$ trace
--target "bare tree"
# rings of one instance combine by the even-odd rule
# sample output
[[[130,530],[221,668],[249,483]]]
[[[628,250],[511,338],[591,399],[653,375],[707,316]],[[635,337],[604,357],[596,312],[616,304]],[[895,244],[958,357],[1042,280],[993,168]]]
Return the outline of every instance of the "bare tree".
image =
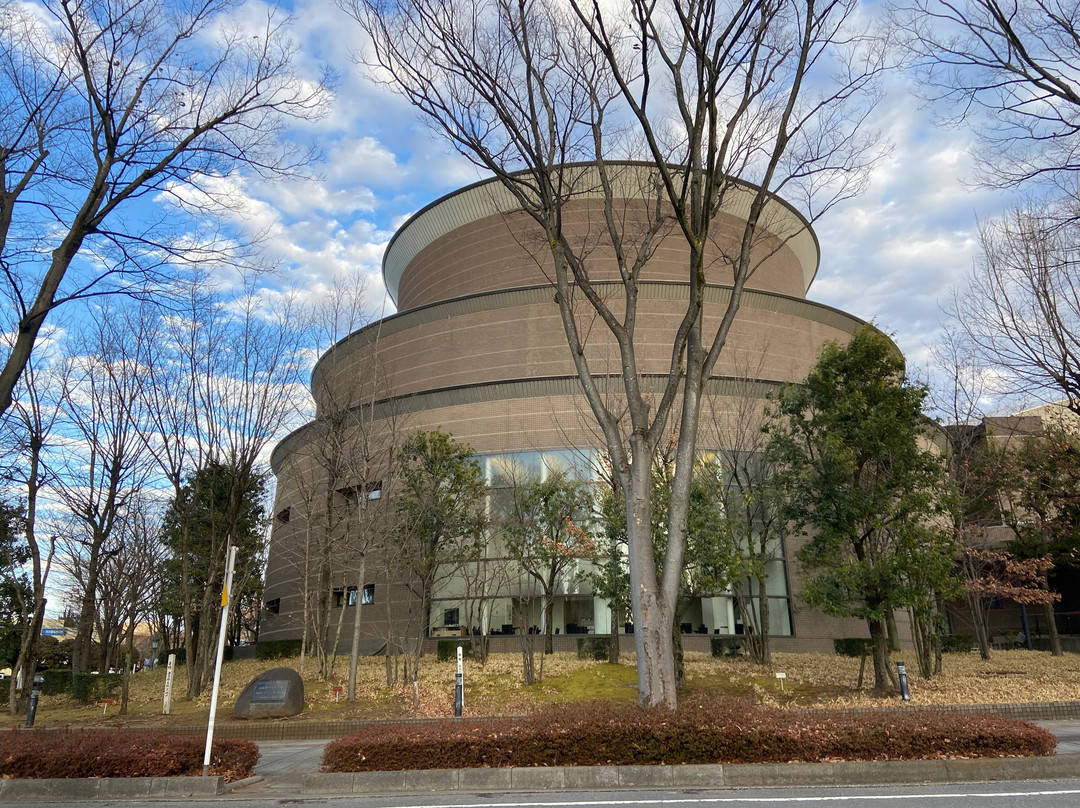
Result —
[[[198,228],[223,201],[216,189],[234,170],[245,169],[269,176],[287,176],[307,160],[281,136],[287,120],[319,115],[326,96],[320,81],[304,81],[296,72],[286,16],[273,8],[251,26],[229,16],[238,6],[231,0],[167,2],[160,0],[49,0],[32,8],[6,1],[0,11],[0,118],[0,262],[5,290],[13,303],[16,336],[0,373],[0,415],[10,407],[15,383],[25,367],[47,314],[65,301],[113,290],[145,295],[166,289],[162,281],[175,274],[174,262],[196,255],[239,255],[225,239],[195,235]],[[150,201],[160,194],[174,209],[156,208]]]
[[[139,433],[142,423],[144,372],[147,335],[127,331],[127,318],[105,306],[94,313],[94,323],[72,347],[75,355],[69,358],[61,407],[64,421],[74,438],[53,471],[55,489],[79,526],[70,534],[84,548],[84,553],[71,546],[71,554],[83,560],[77,630],[72,666],[77,673],[92,669],[92,641],[99,604],[99,576],[108,558],[120,551],[122,531],[116,530],[130,501],[137,497],[154,467]],[[109,642],[99,643],[106,657],[100,662],[107,669]]]
[[[775,467],[765,456],[767,436],[763,429],[766,423],[761,376],[769,346],[764,343],[756,361],[741,352],[734,352],[735,380],[744,390],[732,403],[713,401],[709,408],[708,439],[715,448],[716,462],[707,469],[721,476],[715,487],[723,506],[724,526],[737,550],[736,564],[732,572],[741,590],[734,598],[741,622],[746,629],[743,639],[754,662],[763,665],[771,665],[771,606],[767,586],[771,572],[784,564],[782,499],[773,482]]]
[[[1034,396],[1047,400],[1064,400],[1067,408],[1080,415],[1080,222],[1062,214],[1062,205],[1034,205],[1018,208],[980,228],[981,251],[966,288],[956,294],[951,313],[984,367],[994,371],[990,383],[996,393],[1017,398]]]
[[[44,490],[50,479],[43,457],[53,439],[58,410],[57,403],[60,393],[59,377],[51,369],[48,355],[30,361],[20,381],[10,415],[3,422],[3,442],[5,449],[4,479],[19,488],[25,503],[25,539],[30,557],[30,601],[24,599],[19,605],[22,630],[19,655],[13,667],[8,696],[9,712],[13,715],[26,710],[29,693],[24,687],[21,698],[17,697],[17,681],[30,682],[35,671],[38,645],[47,602],[47,589],[56,547],[55,536],[45,519],[46,510]]]
[[[332,282],[309,313],[314,339],[322,354],[321,365],[333,378],[315,385],[319,417],[310,427],[305,444],[287,455],[295,488],[288,522],[300,521],[304,539],[294,555],[304,593],[304,653],[315,651],[320,678],[331,675],[348,615],[352,615],[348,699],[354,700],[365,591],[374,568],[367,565],[371,555],[383,547],[394,522],[388,494],[392,487],[403,422],[388,401],[392,393],[392,369],[387,366],[380,352],[380,325],[366,309],[367,286],[360,274]],[[333,605],[340,606],[335,627],[331,625]]]
[[[570,351],[585,396],[602,430],[616,476],[625,494],[639,692],[643,704],[674,706],[677,700],[671,627],[681,575],[702,390],[725,346],[747,282],[757,265],[806,228],[803,221],[786,226],[778,219],[775,192],[801,196],[811,218],[860,187],[875,139],[858,131],[874,97],[871,88],[882,55],[848,24],[854,2],[653,2],[634,0],[620,13],[601,10],[601,4],[571,0],[569,8],[544,0],[413,0],[392,4],[376,0],[343,0],[373,42],[367,62],[374,76],[405,96],[455,148],[494,175],[509,198],[506,210],[522,210],[534,228],[536,249],[546,254]],[[650,260],[664,237],[682,240],[686,251],[685,310],[670,335],[670,350],[663,374],[647,373],[640,351],[638,299]],[[680,437],[662,576],[651,546],[650,459],[671,431]],[[625,422],[606,405],[605,382],[595,374],[587,347],[594,325],[616,345],[628,417]],[[574,231],[572,207],[585,194],[601,198],[596,230]],[[715,224],[719,211],[737,208],[744,216],[733,235]],[[717,304],[706,293],[709,277],[730,285]],[[610,163],[617,156],[644,157],[645,167]],[[599,254],[612,272],[599,272]]]
[[[982,143],[974,153],[986,184],[1014,186],[1034,181],[1050,181],[1075,197],[1078,137],[1080,133],[1080,10],[1073,4],[1050,0],[912,0],[895,14],[906,36],[905,43],[933,98],[953,103],[954,120],[974,123]]]
[[[206,299],[208,282],[190,290],[189,307],[182,315],[158,319],[152,355],[147,366],[151,404],[146,440],[161,470],[173,488],[185,640],[189,698],[198,694],[213,663],[210,651],[214,646],[226,547],[234,538],[247,507],[245,497],[263,475],[263,455],[268,443],[285,432],[300,408],[302,363],[300,357],[306,335],[294,326],[294,300],[284,297],[274,309],[246,290],[231,299]],[[190,564],[197,536],[188,504],[200,501],[201,472],[212,467],[228,469],[226,502],[211,533],[200,538],[211,542],[204,567],[196,575]],[[194,632],[196,614],[203,630]]]

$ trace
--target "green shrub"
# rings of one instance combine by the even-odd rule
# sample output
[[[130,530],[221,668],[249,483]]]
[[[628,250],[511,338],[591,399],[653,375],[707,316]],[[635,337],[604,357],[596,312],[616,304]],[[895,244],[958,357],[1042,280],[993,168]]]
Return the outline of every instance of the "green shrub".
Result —
[[[836,654],[842,656],[859,658],[873,654],[873,640],[869,638],[841,638],[839,639],[834,639],[834,649]]]
[[[43,676],[42,691],[42,695],[59,695],[71,693],[73,688],[73,675],[71,669],[55,669],[51,670],[40,671],[37,675]]]
[[[122,674],[104,674],[80,673],[74,675],[72,681],[72,695],[77,700],[88,703],[115,696],[120,690],[122,683]]]
[[[642,710],[635,704],[604,702],[550,706],[520,719],[500,718],[479,722],[372,726],[327,745],[322,759],[326,770],[340,772],[451,768],[789,762],[815,762],[825,760],[876,760],[990,757],[1052,754],[1057,739],[1047,730],[1012,719],[992,715],[937,712],[866,711],[856,714],[824,711],[794,715],[781,709],[754,706],[731,698],[702,696],[682,699],[677,710]]]
[[[176,654],[176,665],[186,664],[186,648],[182,647],[167,649],[158,653],[157,661],[157,665],[162,666],[166,665],[170,654]],[[226,645],[223,651],[223,661],[228,662],[233,660],[234,656],[234,647]],[[294,656],[299,654],[299,645],[294,653],[283,654],[279,656]],[[283,641],[286,642],[294,642],[292,641]]]
[[[956,634],[952,635],[948,635],[942,638],[942,651],[948,653],[969,652],[972,650],[974,639],[972,635],[962,634]]]
[[[713,636],[710,643],[711,649],[711,653],[713,657],[731,656],[733,657],[738,655],[742,647],[742,640],[737,637],[721,637]]]
[[[467,656],[471,655],[472,647],[472,641],[469,639],[455,639],[453,640],[440,640],[437,644],[437,660],[441,662],[450,661],[456,661],[457,651],[458,646],[461,646],[463,650],[463,655]]]
[[[577,658],[582,659],[607,660],[609,655],[611,640],[610,636],[586,636],[577,639]]]
[[[176,665],[184,664],[186,661],[186,648],[182,647],[178,648],[168,649],[159,652],[157,662],[158,665],[166,665],[170,654],[176,654]]]
[[[256,658],[260,660],[269,660],[297,656],[301,653],[302,640],[298,639],[292,640],[261,641],[256,644]]]
[[[5,753],[0,757],[0,778],[34,778],[137,777],[193,776],[201,775],[205,739],[199,736],[176,736],[164,733],[139,732],[67,731],[42,733],[15,730],[1,734],[0,741]],[[251,741],[228,739],[214,741],[211,752],[211,774],[224,776],[229,782],[251,776],[259,757],[258,747]]]

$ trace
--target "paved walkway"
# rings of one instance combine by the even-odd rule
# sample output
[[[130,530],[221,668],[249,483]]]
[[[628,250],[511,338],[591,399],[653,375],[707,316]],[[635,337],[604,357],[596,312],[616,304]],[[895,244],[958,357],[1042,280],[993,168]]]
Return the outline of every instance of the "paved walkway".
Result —
[[[1047,722],[1034,722],[1053,732],[1058,739],[1057,754],[1080,754],[1080,722],[1074,721],[1051,721]]]
[[[268,798],[298,796],[303,775],[318,772],[321,764],[321,755],[328,740],[306,740],[302,741],[272,741],[258,742],[261,758],[255,770],[256,776],[263,777],[261,781],[242,786],[233,790],[231,794],[248,798],[264,797]],[[1080,721],[1036,722],[1052,732],[1058,737],[1057,754],[1080,754]]]
[[[254,773],[263,780],[234,789],[229,793],[247,798],[299,796],[303,775],[319,771],[324,748],[328,739],[318,740],[257,742],[261,756]]]

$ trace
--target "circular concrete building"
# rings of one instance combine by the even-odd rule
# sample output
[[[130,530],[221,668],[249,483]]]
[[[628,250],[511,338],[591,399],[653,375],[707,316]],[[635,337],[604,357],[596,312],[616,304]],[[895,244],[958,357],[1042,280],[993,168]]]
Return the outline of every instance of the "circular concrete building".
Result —
[[[508,463],[541,475],[562,468],[586,477],[603,440],[580,389],[554,295],[551,256],[538,228],[499,182],[489,179],[447,195],[418,212],[392,237],[383,262],[384,281],[400,312],[349,335],[320,358],[310,380],[318,417],[279,443],[271,458],[277,486],[260,640],[340,636],[340,649],[349,648],[355,604],[362,603],[362,650],[372,651],[421,622],[428,637],[513,633],[514,611],[528,594],[508,586],[471,592],[468,572],[450,573],[438,582],[429,613],[420,615],[415,591],[381,560],[381,552],[364,553],[364,579],[357,577],[358,544],[336,509],[367,508],[369,520],[393,503],[392,485],[384,493],[380,453],[407,431],[442,429],[473,448],[493,492],[503,484]],[[781,383],[802,380],[827,341],[845,342],[862,320],[805,298],[820,260],[816,237],[796,209],[774,196],[768,204],[754,248],[755,264],[726,348],[707,386],[699,448],[722,447],[748,403],[758,408]],[[659,233],[642,274],[636,344],[644,385],[666,377],[674,332],[686,307],[688,251],[681,232]],[[787,540],[769,567],[770,629],[777,650],[832,650],[832,638],[863,633],[862,622],[833,619],[797,603],[799,586],[793,556],[800,541]],[[564,208],[564,228],[585,258],[592,282],[618,307],[623,292],[606,229],[604,196],[584,189]],[[705,331],[715,327],[731,292],[732,272],[725,256],[738,248],[754,189],[739,185],[716,218],[708,251]],[[610,631],[611,615],[604,600],[593,597],[586,576],[575,576],[562,585],[552,621],[564,646],[578,633]],[[690,631],[686,647],[743,631],[729,591],[693,603],[681,621]],[[624,165],[611,208],[629,237],[623,248],[634,249],[635,222],[647,222],[654,206],[634,189],[649,186],[647,165]],[[586,350],[595,377],[606,379],[613,396],[620,393],[618,354],[602,322],[591,328],[582,310],[580,324],[589,334]]]

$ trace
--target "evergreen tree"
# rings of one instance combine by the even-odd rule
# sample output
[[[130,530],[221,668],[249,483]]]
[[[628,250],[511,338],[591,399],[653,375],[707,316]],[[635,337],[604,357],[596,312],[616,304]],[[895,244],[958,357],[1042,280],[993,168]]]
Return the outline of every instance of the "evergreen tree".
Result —
[[[888,338],[870,325],[857,330],[847,345],[828,344],[803,384],[785,386],[770,416],[768,454],[778,464],[779,486],[785,494],[784,514],[792,535],[803,531],[810,537],[797,555],[807,575],[802,598],[832,615],[865,619],[874,643],[875,690],[884,691],[896,680],[889,666],[886,622],[897,609],[912,607],[918,619],[930,620],[939,596],[952,595],[958,590],[954,545],[944,519],[949,503],[949,483],[941,460],[926,446],[930,425],[921,413],[926,390],[906,382],[904,358]]]
[[[163,517],[162,540],[168,551],[162,594],[162,607],[178,618],[184,614],[185,598],[189,601],[192,617],[191,624],[183,627],[196,639],[187,646],[197,650],[210,647],[197,639],[204,628],[215,634],[220,616],[220,596],[224,579],[226,546],[230,537],[237,549],[233,591],[229,606],[235,610],[247,599],[261,595],[261,576],[266,536],[266,516],[264,505],[267,493],[267,478],[265,474],[251,475],[239,495],[239,508],[236,514],[231,513],[237,479],[232,469],[222,463],[213,463],[190,475],[181,491],[181,496],[171,501]],[[186,568],[187,585],[182,581]]]

